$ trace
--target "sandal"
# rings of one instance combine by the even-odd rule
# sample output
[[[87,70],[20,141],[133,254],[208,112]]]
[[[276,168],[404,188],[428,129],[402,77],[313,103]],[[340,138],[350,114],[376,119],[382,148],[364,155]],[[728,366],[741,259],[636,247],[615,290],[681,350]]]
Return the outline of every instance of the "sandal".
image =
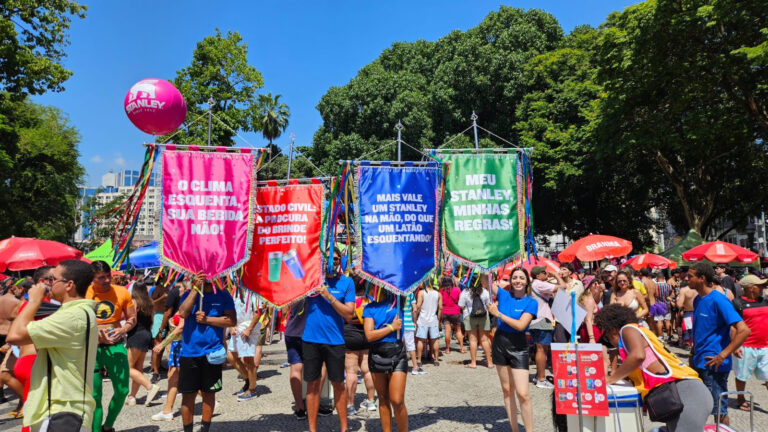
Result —
[[[738,405],[738,409],[743,411],[747,411],[747,412],[751,411],[751,407],[749,402],[745,401]]]

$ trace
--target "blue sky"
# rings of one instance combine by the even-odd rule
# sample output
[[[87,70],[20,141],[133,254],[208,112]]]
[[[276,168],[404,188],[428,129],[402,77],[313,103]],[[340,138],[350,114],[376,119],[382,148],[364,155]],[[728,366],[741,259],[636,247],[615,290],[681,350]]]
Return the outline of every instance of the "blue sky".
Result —
[[[87,185],[97,185],[102,175],[110,169],[138,169],[143,156],[142,142],[152,142],[152,137],[136,129],[127,118],[123,109],[124,95],[135,82],[148,77],[172,79],[176,72],[190,63],[196,43],[219,29],[240,31],[249,48],[248,61],[262,73],[265,85],[262,91],[280,95],[292,112],[288,130],[276,143],[287,148],[289,132],[295,132],[298,145],[309,145],[321,119],[315,107],[329,87],[343,85],[395,41],[436,40],[453,30],[466,30],[476,25],[489,13],[503,4],[523,8],[540,8],[554,15],[566,32],[581,24],[600,25],[609,13],[637,2],[622,0],[520,1],[510,2],[445,0],[441,1],[232,1],[101,1],[89,3],[88,17],[73,23],[70,34],[71,41],[64,64],[74,74],[65,84],[66,91],[35,97],[37,103],[57,106],[69,115],[70,121],[81,133],[80,159],[89,175]],[[260,146],[266,142],[254,133],[243,136],[251,145]]]

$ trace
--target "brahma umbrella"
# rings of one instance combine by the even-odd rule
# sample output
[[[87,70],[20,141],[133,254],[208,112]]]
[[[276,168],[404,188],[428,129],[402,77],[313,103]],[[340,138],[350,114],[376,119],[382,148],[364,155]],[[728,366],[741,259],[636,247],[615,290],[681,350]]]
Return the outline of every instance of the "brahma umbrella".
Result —
[[[651,253],[647,253],[632,257],[621,265],[624,267],[629,265],[636,270],[646,267],[649,267],[655,269],[664,269],[666,268],[673,269],[677,268],[677,263],[665,257]]]
[[[77,259],[82,256],[82,252],[70,246],[54,241],[29,238],[23,240],[13,237],[7,240],[19,239],[5,243],[3,247],[0,251],[0,272],[7,270],[16,271],[35,269],[47,265],[55,266],[61,261],[71,259]]]
[[[632,249],[632,244],[630,241],[616,237],[604,235],[589,235],[574,242],[557,255],[560,262],[570,262],[577,258],[581,261],[589,262],[619,257],[629,254]]]
[[[687,251],[682,254],[683,259],[694,262],[698,261],[707,260],[716,263],[728,263],[733,261],[737,261],[743,263],[752,263],[758,259],[758,254],[735,244],[724,242],[718,240],[713,242],[703,244]]]

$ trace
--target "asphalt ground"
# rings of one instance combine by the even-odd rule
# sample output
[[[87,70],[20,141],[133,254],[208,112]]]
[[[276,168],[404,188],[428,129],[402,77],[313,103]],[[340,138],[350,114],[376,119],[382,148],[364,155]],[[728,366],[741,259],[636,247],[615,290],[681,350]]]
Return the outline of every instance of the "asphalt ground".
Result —
[[[406,404],[409,415],[409,428],[414,431],[509,431],[510,427],[504,410],[501,391],[496,371],[480,366],[476,369],[464,368],[470,354],[459,354],[455,340],[451,354],[443,356],[439,368],[425,363],[426,375],[407,375]],[[280,341],[265,347],[265,356],[259,369],[258,398],[245,402],[238,402],[234,393],[244,385],[233,368],[224,369],[223,388],[217,395],[218,405],[211,430],[227,432],[252,431],[307,431],[307,420],[297,420],[293,415],[293,400],[288,383],[289,369],[280,366],[286,360],[285,347]],[[149,418],[162,410],[166,399],[158,398],[148,407],[143,406],[146,390],[139,389],[137,406],[124,406],[115,426],[117,431],[134,432],[182,431],[179,409],[181,397],[176,399],[174,420],[169,422],[155,422]],[[551,413],[551,390],[538,388],[529,384],[534,412],[534,426],[537,431],[554,431]],[[753,379],[746,386],[755,396],[754,431],[768,431],[768,392],[763,384]],[[365,411],[349,417],[349,427],[355,431],[381,431],[378,411]],[[9,402],[0,405],[0,431],[19,431],[22,421],[10,419],[7,415],[16,405],[16,399],[7,388],[4,393],[9,396]],[[749,430],[749,414],[735,408],[735,398],[731,398],[729,412],[732,424],[739,431]],[[319,418],[318,428],[322,431],[339,431],[338,419],[334,412],[332,416]],[[112,392],[111,383],[104,381],[104,405],[107,405]],[[356,407],[364,400],[364,384],[359,384],[355,402]],[[687,355],[683,350],[671,348],[682,359],[687,359]],[[645,416],[645,431],[649,431],[655,426]],[[198,398],[195,421],[199,425],[200,403]],[[166,380],[159,382],[164,396]],[[732,374],[728,388],[734,389]],[[483,357],[479,352],[479,364]],[[531,374],[536,370],[532,365]]]

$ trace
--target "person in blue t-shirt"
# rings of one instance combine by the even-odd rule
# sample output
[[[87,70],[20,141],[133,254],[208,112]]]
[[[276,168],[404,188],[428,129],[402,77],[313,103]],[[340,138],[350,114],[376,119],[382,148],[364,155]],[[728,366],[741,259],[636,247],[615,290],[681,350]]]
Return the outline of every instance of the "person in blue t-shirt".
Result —
[[[497,317],[498,325],[492,344],[492,359],[497,369],[503,393],[505,406],[512,430],[518,432],[517,411],[513,398],[513,392],[516,393],[524,425],[526,431],[533,430],[533,415],[528,386],[529,381],[528,368],[529,362],[528,345],[525,333],[538,311],[538,303],[531,296],[531,279],[527,271],[521,267],[515,267],[509,274],[492,285],[492,292],[497,301],[488,305],[487,309],[490,314]]]
[[[233,299],[226,290],[215,290],[211,282],[206,281],[203,273],[198,273],[193,280],[193,287],[182,296],[178,315],[186,321],[182,333],[182,346],[179,364],[180,368],[178,390],[182,395],[182,405],[181,410],[184,432],[191,432],[193,428],[195,399],[198,392],[202,394],[202,423],[201,432],[209,432],[215,401],[215,393],[222,389],[222,364],[211,364],[206,355],[224,349],[224,329],[236,325],[236,314]],[[191,315],[195,319],[185,319]]]
[[[375,388],[379,396],[379,407],[381,427],[384,432],[392,432],[391,419],[393,411],[398,431],[408,431],[407,411],[404,402],[404,397],[408,365],[407,355],[403,341],[401,330],[404,317],[403,298],[380,294],[385,299],[367,304],[362,314],[366,338],[370,344],[368,362],[368,367],[372,374]]]
[[[306,323],[302,337],[303,377],[307,384],[306,406],[310,432],[316,432],[320,397],[322,365],[326,366],[327,377],[333,386],[334,402],[340,421],[341,431],[347,431],[347,393],[344,386],[345,358],[345,345],[343,329],[345,319],[351,319],[354,315],[355,289],[352,279],[341,274],[340,254],[337,250],[333,257],[333,273],[326,273],[325,285],[317,289],[314,296],[307,297],[305,304]]]
[[[698,296],[694,300],[692,365],[712,394],[714,402],[712,415],[721,417],[719,422],[729,426],[729,419],[727,411],[727,399],[721,403],[719,413],[717,401],[720,393],[727,391],[728,376],[732,368],[731,355],[741,346],[751,332],[726,296],[714,289],[715,272],[711,265],[699,262],[692,265],[688,272],[688,286],[697,291]],[[736,331],[731,338],[731,328]]]

